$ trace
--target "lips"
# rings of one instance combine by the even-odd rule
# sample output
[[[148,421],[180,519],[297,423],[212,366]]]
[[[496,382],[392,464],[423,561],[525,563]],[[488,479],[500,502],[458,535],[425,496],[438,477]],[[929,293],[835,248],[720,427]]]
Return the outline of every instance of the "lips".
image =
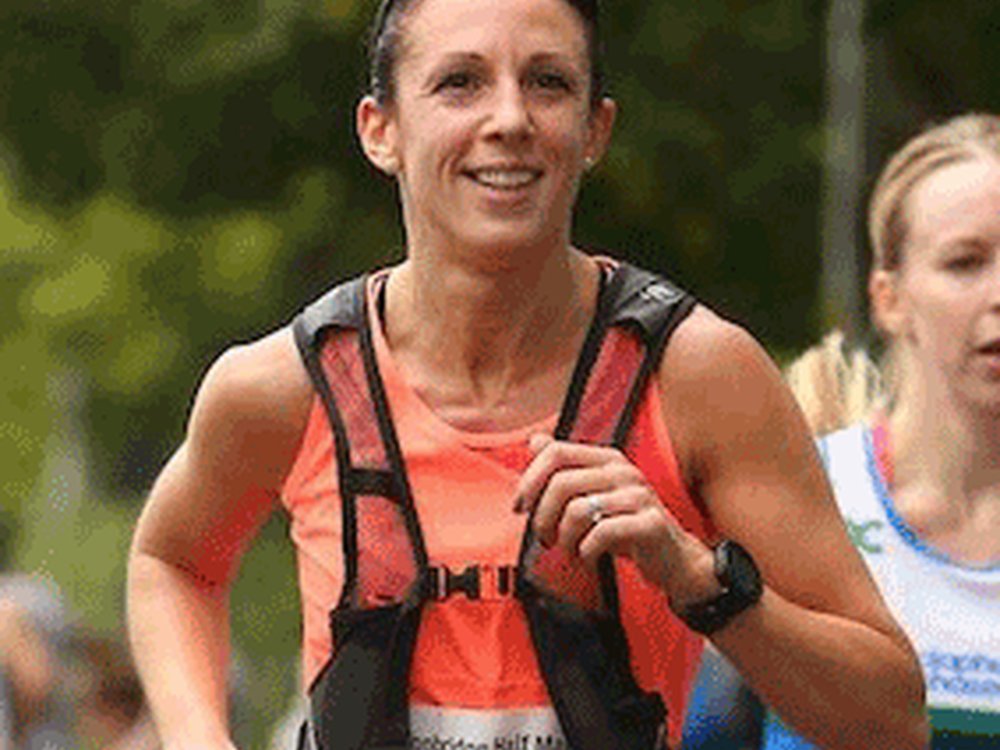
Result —
[[[538,169],[520,166],[492,166],[466,170],[464,174],[478,184],[493,189],[514,191],[528,186],[539,180],[543,172]]]
[[[1000,339],[995,339],[979,346],[975,349],[977,353],[985,355],[1000,355]]]

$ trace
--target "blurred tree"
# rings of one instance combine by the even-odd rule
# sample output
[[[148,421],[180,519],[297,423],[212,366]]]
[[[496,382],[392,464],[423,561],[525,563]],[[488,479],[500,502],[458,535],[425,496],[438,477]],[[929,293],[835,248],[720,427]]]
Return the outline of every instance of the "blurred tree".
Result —
[[[123,544],[143,493],[181,436],[193,390],[207,365],[224,347],[281,325],[334,280],[400,256],[402,239],[391,185],[362,159],[353,134],[353,107],[365,78],[362,37],[374,0],[5,0],[0,7],[0,429],[0,542],[26,565],[43,566],[81,591],[77,603],[96,619],[119,617],[120,592],[108,571],[119,569],[124,551],[81,566],[78,549],[94,558]],[[823,38],[827,3],[820,0],[615,1],[604,8],[610,86],[622,109],[612,150],[583,187],[576,228],[581,245],[610,250],[667,273],[725,314],[744,322],[777,352],[796,349],[818,336],[819,212],[824,130]],[[885,154],[921,123],[968,108],[1000,110],[1000,83],[992,71],[1000,4],[975,0],[869,0],[864,32],[868,49],[866,182]],[[279,523],[269,527],[242,585],[282,593],[265,601],[241,600],[237,629],[267,675],[281,674],[295,648],[294,591],[286,583],[290,555]],[[57,453],[86,463],[70,530],[47,521],[63,504]]]
[[[183,2],[99,3],[63,0],[42,4],[12,1],[0,13],[0,134],[14,157],[21,196],[57,220],[63,243],[47,264],[20,280],[22,314],[44,327],[49,353],[87,376],[85,429],[97,442],[95,476],[115,491],[144,489],[180,434],[193,382],[228,341],[254,336],[282,321],[334,279],[394,256],[401,241],[390,189],[360,157],[351,132],[353,104],[365,78],[361,39],[370,4],[355,2]],[[819,3],[794,0],[701,4],[621,2],[606,18],[613,92],[623,105],[620,132],[608,159],[584,190],[578,229],[583,244],[606,247],[671,274],[728,314],[747,322],[773,345],[792,346],[808,337],[818,256],[800,249],[815,245],[820,109]]]

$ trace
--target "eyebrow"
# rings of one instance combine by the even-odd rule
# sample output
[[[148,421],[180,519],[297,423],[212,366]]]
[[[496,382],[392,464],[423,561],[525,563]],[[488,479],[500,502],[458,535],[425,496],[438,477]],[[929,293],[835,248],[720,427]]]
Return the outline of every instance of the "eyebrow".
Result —
[[[987,249],[991,243],[988,239],[978,234],[972,235],[963,234],[950,238],[946,239],[942,246],[947,251],[958,251],[974,249],[977,250]]]
[[[432,77],[443,68],[462,63],[470,63],[481,66],[487,64],[486,58],[478,52],[468,51],[456,51],[447,53],[432,68],[428,76]],[[583,75],[585,73],[569,54],[558,52],[541,51],[533,54],[528,58],[527,65],[555,63],[570,68],[572,72]]]

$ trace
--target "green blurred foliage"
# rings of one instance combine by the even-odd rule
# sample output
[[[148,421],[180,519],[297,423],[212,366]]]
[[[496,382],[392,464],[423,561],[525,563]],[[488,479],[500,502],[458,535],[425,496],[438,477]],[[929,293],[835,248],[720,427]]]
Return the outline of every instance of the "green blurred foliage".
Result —
[[[402,237],[391,185],[363,160],[353,134],[353,107],[364,82],[363,35],[373,0],[5,0],[0,9],[0,529],[0,550],[22,567],[46,572],[64,586],[77,612],[100,629],[120,629],[124,556],[140,500],[180,437],[196,385],[211,360],[232,342],[251,339],[287,322],[298,308],[336,280],[399,257]],[[611,153],[584,185],[577,218],[577,240],[665,272],[725,314],[750,326],[772,350],[790,353],[817,337],[818,210],[823,140],[823,2],[816,0],[615,1],[604,5],[610,89],[621,108]],[[973,0],[873,0],[867,22],[872,60],[869,85],[870,173],[889,150],[925,121],[970,108],[1000,110],[1000,86],[993,72],[1000,4]],[[255,745],[292,684],[299,629],[290,547],[281,517],[267,527],[247,563],[236,593],[235,631],[250,660],[250,692],[258,709]]]

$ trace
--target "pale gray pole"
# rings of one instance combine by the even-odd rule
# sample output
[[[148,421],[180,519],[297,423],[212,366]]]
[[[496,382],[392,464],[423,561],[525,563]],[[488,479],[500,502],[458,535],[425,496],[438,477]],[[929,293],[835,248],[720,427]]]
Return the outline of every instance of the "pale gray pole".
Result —
[[[859,250],[862,234],[856,230],[864,223],[862,200],[865,166],[865,105],[866,59],[864,41],[865,0],[830,0],[827,13],[825,59],[825,134],[821,226],[821,319],[824,333],[832,327],[839,327],[849,333],[861,331],[865,319]]]

